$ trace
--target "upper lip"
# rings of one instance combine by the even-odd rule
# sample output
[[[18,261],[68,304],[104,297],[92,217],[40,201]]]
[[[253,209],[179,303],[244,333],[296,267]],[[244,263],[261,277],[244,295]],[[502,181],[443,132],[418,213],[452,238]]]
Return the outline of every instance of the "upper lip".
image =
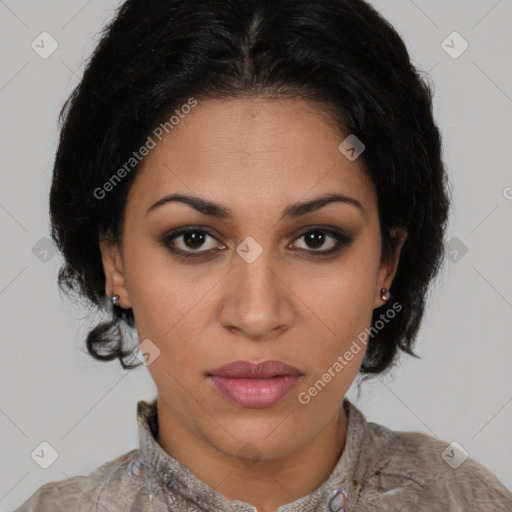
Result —
[[[278,360],[268,360],[258,363],[240,360],[229,363],[209,372],[207,375],[234,378],[260,378],[258,379],[271,378],[277,376],[284,376],[288,375],[295,376],[302,376],[301,372],[296,368]]]

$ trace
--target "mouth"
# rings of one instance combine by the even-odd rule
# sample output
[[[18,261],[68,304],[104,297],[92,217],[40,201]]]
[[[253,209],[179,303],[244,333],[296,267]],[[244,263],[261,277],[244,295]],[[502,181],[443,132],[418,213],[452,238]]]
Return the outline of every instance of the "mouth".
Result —
[[[253,363],[249,361],[235,361],[207,373],[207,377],[217,391],[229,401],[242,408],[268,408],[283,400],[293,389],[303,375],[297,368],[276,360],[268,360],[260,363]]]

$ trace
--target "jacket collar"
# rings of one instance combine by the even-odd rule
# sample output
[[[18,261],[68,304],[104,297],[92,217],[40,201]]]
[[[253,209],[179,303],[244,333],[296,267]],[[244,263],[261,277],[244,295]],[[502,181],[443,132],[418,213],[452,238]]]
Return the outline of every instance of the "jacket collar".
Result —
[[[237,500],[230,500],[195,476],[187,467],[169,455],[156,441],[158,430],[157,399],[149,402],[142,400],[137,403],[137,416],[140,451],[145,463],[149,468],[156,484],[165,492],[177,493],[187,500],[207,510],[235,511],[240,512],[255,512],[256,508],[249,503]],[[336,512],[344,510],[334,503],[339,501],[340,488],[345,489],[348,493],[348,501],[354,503],[369,469],[378,469],[372,462],[373,453],[370,443],[369,424],[364,416],[346,397],[342,403],[347,416],[347,425],[345,445],[341,456],[331,474],[315,491],[292,502],[278,508],[278,512],[309,512],[319,510],[329,512]],[[338,490],[338,499],[334,498]]]

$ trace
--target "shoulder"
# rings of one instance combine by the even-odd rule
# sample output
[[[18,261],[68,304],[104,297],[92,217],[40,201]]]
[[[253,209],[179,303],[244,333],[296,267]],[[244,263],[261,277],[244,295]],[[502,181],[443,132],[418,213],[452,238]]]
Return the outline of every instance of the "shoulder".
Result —
[[[366,439],[372,453],[368,460],[372,463],[368,466],[366,486],[367,499],[373,497],[375,507],[380,500],[383,507],[388,495],[391,503],[401,499],[404,505],[403,510],[423,510],[475,510],[512,511],[512,494],[493,473],[468,455],[460,445],[443,441],[424,433],[396,431],[368,421]]]
[[[85,510],[89,512],[104,510],[105,498],[109,494],[107,490],[113,485],[123,487],[117,496],[129,497],[136,490],[134,486],[129,485],[131,481],[126,468],[131,461],[137,460],[139,451],[135,449],[103,464],[88,475],[80,475],[68,478],[64,480],[49,482],[38,489],[18,508],[13,512],[70,512],[74,510]],[[118,499],[109,510],[124,510],[120,503]]]

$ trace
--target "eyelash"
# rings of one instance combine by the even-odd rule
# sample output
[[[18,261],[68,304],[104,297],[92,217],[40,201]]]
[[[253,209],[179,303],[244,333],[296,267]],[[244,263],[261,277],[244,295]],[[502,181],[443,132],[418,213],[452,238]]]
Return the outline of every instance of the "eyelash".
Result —
[[[206,234],[215,240],[217,238],[207,230],[203,228],[195,227],[189,227],[173,233],[168,234],[161,239],[159,243],[179,258],[187,259],[194,258],[206,258],[219,250],[215,249],[199,252],[192,252],[188,253],[173,247],[170,243],[176,238],[191,233],[197,233]],[[327,256],[340,251],[343,247],[347,247],[351,245],[353,241],[353,237],[345,234],[342,232],[328,228],[314,227],[299,234],[295,241],[311,233],[321,233],[326,234],[333,238],[336,242],[336,246],[326,251],[304,250],[298,250],[304,252],[309,256],[318,257]]]

